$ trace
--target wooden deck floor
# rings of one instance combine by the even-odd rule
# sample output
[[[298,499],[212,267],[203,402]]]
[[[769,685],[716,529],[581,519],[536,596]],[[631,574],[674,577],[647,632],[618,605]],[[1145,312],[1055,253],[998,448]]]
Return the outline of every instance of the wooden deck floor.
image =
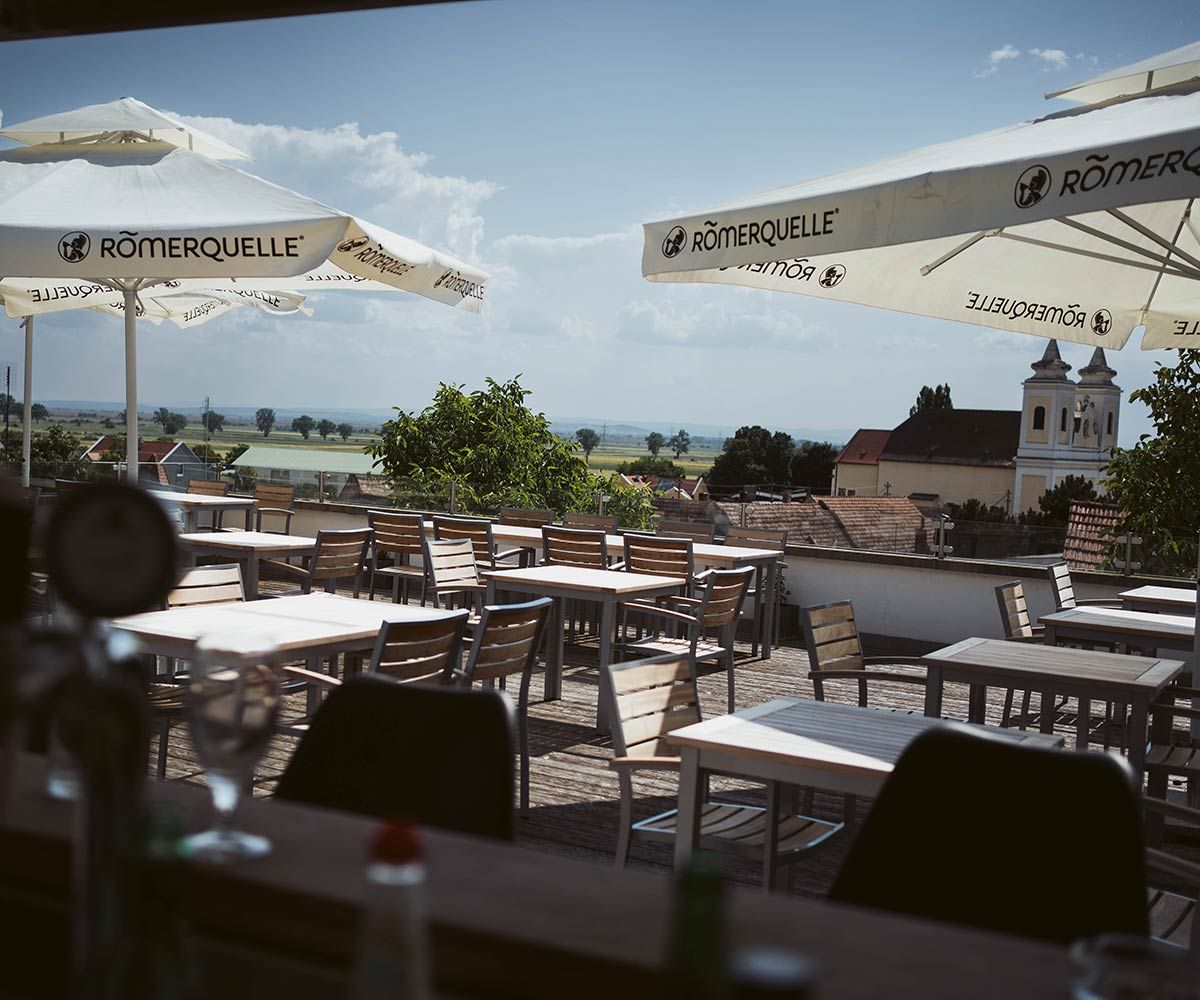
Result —
[[[618,781],[605,762],[612,754],[610,740],[593,732],[598,679],[595,644],[568,646],[562,700],[542,701],[542,674],[535,674],[532,687],[530,718],[531,764],[531,813],[518,821],[517,842],[533,850],[570,856],[602,864],[612,864],[618,821]],[[737,708],[747,708],[781,696],[813,697],[806,651],[793,644],[776,650],[771,660],[751,659],[748,643],[740,646],[736,680]],[[846,839],[842,836],[793,867],[792,891],[818,896],[825,895],[844,854]],[[636,778],[641,817],[675,806],[676,785],[672,775],[646,771]],[[256,772],[255,796],[270,795],[296,744],[293,737],[275,737]],[[168,761],[168,780],[200,781],[198,765],[184,724],[172,727]],[[705,717],[725,713],[726,683],[723,672],[701,677],[700,694]],[[634,844],[630,867],[669,872],[672,854],[666,846]],[[879,705],[922,711],[922,689],[896,684]],[[947,685],[943,708],[946,717],[963,718],[967,714],[966,686]],[[731,858],[727,863],[730,876],[738,882],[757,886],[761,875],[758,864]],[[816,793],[814,814],[824,818],[842,819],[842,797]],[[857,691],[847,684],[826,682],[827,699],[854,703]],[[731,782],[714,783],[714,789],[740,789],[753,801],[758,790]],[[989,722],[998,723],[1003,705],[998,695],[988,703]],[[1061,730],[1070,747],[1074,742],[1074,729],[1064,725]],[[860,815],[870,801],[859,800]]]

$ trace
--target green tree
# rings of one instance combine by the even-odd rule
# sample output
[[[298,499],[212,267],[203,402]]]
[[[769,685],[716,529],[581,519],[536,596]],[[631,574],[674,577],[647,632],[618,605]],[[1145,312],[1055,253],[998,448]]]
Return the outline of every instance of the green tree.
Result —
[[[1081,476],[1067,476],[1050,489],[1043,493],[1038,502],[1038,510],[1031,509],[1020,516],[1020,523],[1030,525],[1066,528],[1070,504],[1075,500],[1093,501],[1099,498],[1094,482]]]
[[[396,408],[396,416],[382,425],[380,439],[363,449],[378,460],[384,475],[397,484],[398,492],[422,496],[447,494],[451,482],[457,483],[460,503],[467,512],[493,511],[502,506],[551,509],[557,512],[594,509],[595,491],[604,487],[604,481],[590,475],[572,443],[554,434],[545,415],[531,410],[525,401],[529,393],[516,378],[503,383],[487,378],[485,389],[468,393],[460,385],[441,384],[428,408],[414,414]]]
[[[316,428],[322,440],[326,440],[330,434],[337,430],[337,425],[331,419],[323,418],[316,423]]]
[[[685,429],[680,429],[666,441],[666,445],[673,450],[676,460],[684,453],[689,451],[691,436]]]
[[[839,450],[833,444],[826,442],[805,441],[796,448],[791,460],[789,469],[790,475],[787,480],[791,485],[807,487],[811,490],[827,490],[831,485],[835,463]]]
[[[661,448],[667,443],[664,435],[659,432],[651,432],[645,439],[648,451],[653,456],[657,457]]]
[[[255,417],[255,424],[257,429],[263,433],[264,437],[268,437],[276,421],[275,413],[273,408],[264,408],[257,409]]]
[[[164,433],[170,437],[177,435],[188,426],[188,420],[183,414],[171,412],[162,424]]]
[[[655,475],[671,478],[683,478],[687,475],[686,470],[668,458],[658,458],[651,456],[643,456],[619,464],[615,472],[627,475],[642,475],[646,476]]]
[[[792,459],[795,453],[794,440],[784,432],[772,432],[758,425],[740,427],[734,436],[725,440],[723,447],[707,477],[710,484],[729,486],[762,483],[790,483]]]
[[[308,440],[311,432],[316,425],[316,423],[313,418],[307,415],[303,415],[292,420],[291,427],[292,431],[300,433],[303,439]]]
[[[226,453],[223,461],[225,465],[230,465],[250,448],[248,444],[237,444],[230,448]]]
[[[922,387],[918,394],[915,404],[910,409],[910,417],[922,410],[931,409],[952,409],[951,391],[948,383],[931,387],[927,385]]]
[[[78,437],[65,429],[62,424],[52,424],[47,429],[32,436],[30,466],[31,475],[42,478],[83,479],[92,463],[82,457],[82,443]]]
[[[1106,469],[1103,485],[1108,498],[1121,509],[1121,530],[1143,536],[1142,561],[1146,569],[1188,575],[1195,569],[1197,534],[1200,529],[1200,406],[1200,349],[1181,350],[1175,367],[1157,364],[1152,384],[1130,393],[1130,401],[1146,405],[1155,433],[1142,435],[1132,449],[1115,449]]]
[[[31,419],[36,422],[40,422],[46,420],[49,415],[48,409],[44,404],[38,403],[32,403],[30,410]]]
[[[977,498],[972,497],[960,504],[948,502],[946,506],[955,520],[996,523],[1011,523],[1013,519],[1009,515],[1003,506],[989,505]]]
[[[202,426],[210,433],[215,433],[222,430],[226,419],[224,415],[210,410],[204,413],[202,417]]]
[[[153,422],[157,423],[165,429],[168,422],[171,416],[171,411],[166,407],[159,407],[154,413],[152,417]]]
[[[577,430],[575,436],[580,445],[583,449],[586,461],[590,461],[590,454],[597,447],[600,442],[600,436],[593,428],[582,428]]]
[[[336,430],[343,441],[347,441],[354,432],[354,428],[352,424],[347,422],[338,424]]]
[[[208,444],[204,443],[199,443],[191,447],[192,452],[205,464],[217,464],[221,462],[221,455],[215,448]]]
[[[650,529],[657,514],[650,492],[644,489],[627,485],[614,474],[603,488],[607,499],[605,509],[609,515],[616,515],[621,526],[627,529]]]

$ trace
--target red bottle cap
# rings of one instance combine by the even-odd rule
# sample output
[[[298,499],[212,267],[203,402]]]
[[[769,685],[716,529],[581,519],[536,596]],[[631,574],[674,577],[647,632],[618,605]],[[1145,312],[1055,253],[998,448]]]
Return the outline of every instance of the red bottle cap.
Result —
[[[416,826],[406,821],[397,820],[383,823],[376,834],[371,847],[371,856],[372,860],[389,864],[404,864],[422,861],[426,852],[424,840]]]

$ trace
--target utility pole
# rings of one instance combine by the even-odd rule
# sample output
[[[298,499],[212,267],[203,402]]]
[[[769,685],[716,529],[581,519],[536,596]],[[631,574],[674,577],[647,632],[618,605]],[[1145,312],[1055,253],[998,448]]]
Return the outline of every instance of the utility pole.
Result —
[[[9,421],[11,401],[11,366],[6,366],[5,387],[4,414],[4,448],[7,457],[7,450],[9,446]]]
[[[207,395],[204,400],[202,417],[203,437],[203,443],[207,446],[209,438],[209,422],[208,417],[210,406],[210,400]]]

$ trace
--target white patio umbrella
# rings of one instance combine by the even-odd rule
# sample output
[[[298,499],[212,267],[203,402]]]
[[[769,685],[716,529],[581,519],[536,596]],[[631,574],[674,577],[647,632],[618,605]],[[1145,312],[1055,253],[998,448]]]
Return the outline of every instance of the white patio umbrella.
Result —
[[[315,287],[301,276],[326,266],[391,290],[409,291],[472,312],[481,312],[488,276],[461,261],[204,156],[161,142],[50,143],[0,152],[0,274],[15,278],[64,278],[106,286],[121,294],[125,304],[127,442],[136,442],[136,295],[166,281],[178,281],[180,291],[232,285],[234,279],[266,279],[270,288],[287,292],[283,278],[300,289]],[[136,478],[136,450],[128,454],[129,476]]]
[[[22,478],[24,486],[30,485],[32,432],[32,383],[34,316],[40,313],[84,309],[120,316],[124,315],[125,299],[103,285],[87,283],[56,283],[0,280],[0,299],[9,315],[22,318],[24,334]],[[165,284],[157,287],[165,294],[139,296],[135,312],[138,317],[157,325],[168,319],[183,330],[203,324],[235,308],[249,306],[277,314],[301,313],[312,315],[313,309],[304,305],[304,296],[285,292],[229,290],[179,292],[171,289]]]
[[[646,224],[642,273],[651,281],[725,283],[799,293],[1118,349],[1144,324],[1143,349],[1200,345],[1200,219],[1193,214],[1193,199],[1200,195],[1200,89],[1140,96],[1096,107],[1072,110],[730,202],[706,212]]]
[[[1111,99],[1179,87],[1200,79],[1200,42],[1195,42],[1108,72],[1083,82],[1046,95],[1047,99],[1060,98],[1086,104],[1098,104]]]

